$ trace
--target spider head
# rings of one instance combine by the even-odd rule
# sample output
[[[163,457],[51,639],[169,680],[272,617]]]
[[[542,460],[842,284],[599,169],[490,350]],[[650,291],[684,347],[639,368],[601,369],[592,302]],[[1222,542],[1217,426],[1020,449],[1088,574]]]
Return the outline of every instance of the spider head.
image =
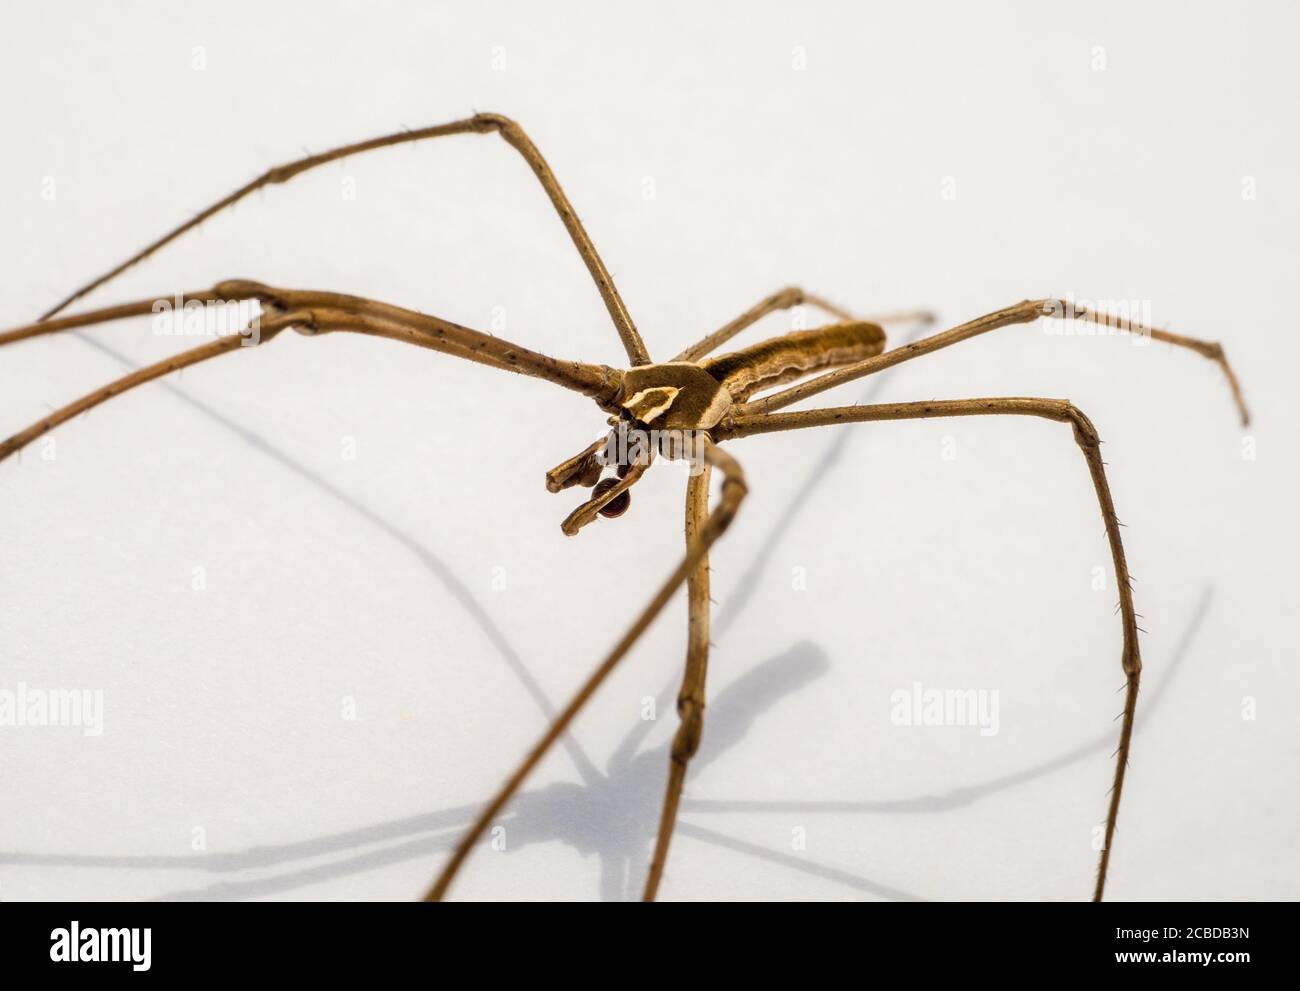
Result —
[[[676,362],[636,367],[624,373],[621,394],[611,407],[618,413],[610,419],[610,434],[547,473],[547,489],[555,493],[577,484],[593,488],[591,498],[572,513],[561,526],[571,536],[598,516],[614,518],[625,514],[631,502],[630,490],[656,455],[695,462],[700,458],[704,431],[717,424],[733,404],[727,390],[705,370],[692,363]],[[605,468],[613,467],[613,475],[602,478]]]
[[[598,517],[615,518],[624,514],[630,506],[631,498],[629,490],[649,465],[653,453],[635,440],[636,433],[622,416],[610,420],[613,429],[607,435],[547,473],[546,484],[549,491],[556,492],[577,485],[592,488],[591,497],[566,518],[561,526],[567,535],[575,535],[580,528]],[[607,467],[614,469],[611,475],[602,478]]]

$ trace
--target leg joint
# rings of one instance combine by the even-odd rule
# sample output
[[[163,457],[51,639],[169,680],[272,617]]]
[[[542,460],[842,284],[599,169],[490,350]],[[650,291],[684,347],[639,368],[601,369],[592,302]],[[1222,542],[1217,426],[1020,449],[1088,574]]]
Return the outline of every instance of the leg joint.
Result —
[[[1142,664],[1139,651],[1135,648],[1131,650],[1125,650],[1122,659],[1122,667],[1128,677],[1129,684],[1136,690],[1139,683]],[[1136,636],[1133,640],[1136,644]]]
[[[778,305],[784,308],[798,306],[806,302],[806,294],[802,287],[796,286],[788,286],[774,295]]]
[[[683,765],[693,757],[698,750],[702,737],[704,704],[702,700],[689,696],[679,700],[678,707],[681,721],[673,740],[671,752],[672,760]]]
[[[494,113],[477,113],[473,119],[475,130],[486,133],[493,131],[507,132],[519,130],[519,125],[512,119],[503,115]]]
[[[229,279],[217,283],[213,288],[213,293],[223,300],[254,299],[274,306],[279,309],[287,309],[285,302],[277,296],[275,290],[262,283],[245,279]]]
[[[1087,416],[1079,409],[1067,400],[1064,404],[1060,417],[1062,421],[1071,423],[1076,442],[1082,449],[1096,449],[1100,444],[1100,437],[1095,427]]]

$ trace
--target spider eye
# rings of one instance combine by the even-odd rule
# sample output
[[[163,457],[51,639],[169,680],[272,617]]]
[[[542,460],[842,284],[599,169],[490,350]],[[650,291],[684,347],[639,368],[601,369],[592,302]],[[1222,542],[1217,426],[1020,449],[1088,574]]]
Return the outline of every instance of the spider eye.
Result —
[[[615,497],[597,511],[606,518],[616,518],[624,514],[630,506],[631,497],[629,492],[624,491]],[[607,492],[618,484],[618,480],[613,478],[606,478],[597,483],[592,492],[592,497],[596,498]]]

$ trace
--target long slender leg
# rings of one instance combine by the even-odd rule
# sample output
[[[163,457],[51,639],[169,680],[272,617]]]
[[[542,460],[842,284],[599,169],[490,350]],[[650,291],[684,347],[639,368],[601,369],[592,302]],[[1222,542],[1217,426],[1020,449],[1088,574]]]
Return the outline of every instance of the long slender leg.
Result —
[[[621,373],[608,367],[553,358],[490,335],[419,312],[363,298],[330,292],[280,289],[245,280],[229,280],[211,289],[180,297],[183,301],[218,302],[259,301],[274,322],[278,313],[313,311],[325,316],[320,321],[299,323],[299,328],[308,334],[332,329],[345,329],[400,338],[462,358],[545,380],[588,395],[604,406],[618,393]],[[157,303],[173,304],[172,298],[154,298],[20,327],[0,334],[0,346],[37,336],[151,312]]]
[[[1131,589],[1131,581],[1114,506],[1100,454],[1098,434],[1089,419],[1068,401],[1034,398],[989,398],[981,399],[870,405],[772,414],[741,413],[714,431],[719,440],[784,430],[844,423],[991,414],[1031,415],[1072,424],[1074,437],[1086,460],[1095,489],[1108,538],[1119,595],[1123,641],[1121,663],[1126,679],[1126,695],[1114,776],[1093,900],[1102,899],[1128,759],[1137,701],[1141,666],[1137,625]]]
[[[336,328],[375,333],[373,326],[392,325],[406,328],[405,336],[412,342],[498,367],[546,380],[592,397],[604,406],[611,402],[620,389],[621,373],[606,366],[553,358],[490,335],[435,317],[389,304],[338,293],[279,289],[242,281],[219,283],[216,292],[249,293],[283,311],[308,309],[331,314],[320,326],[321,330]],[[352,315],[364,317],[360,322],[350,321]]]
[[[687,580],[689,617],[686,667],[676,704],[680,722],[671,746],[667,783],[655,847],[643,894],[643,901],[655,900],[667,858],[689,761],[697,751],[702,738],[710,628],[710,590],[708,557],[704,556]],[[685,533],[688,548],[695,539],[707,514],[710,471],[707,464],[701,472],[691,477],[688,483],[685,516]]]
[[[63,423],[103,403],[136,387],[182,369],[221,355],[241,350],[246,339],[243,335],[227,335],[151,365],[143,367],[61,408],[0,443],[0,462]],[[285,328],[302,319],[302,314],[290,313],[262,323],[259,341],[265,343]]]
[[[274,311],[287,312],[289,298],[308,300],[318,304],[325,300],[336,307],[357,310],[365,306],[386,307],[378,302],[334,294],[279,290],[250,280],[228,280],[210,290],[192,291],[170,296],[160,296],[24,325],[0,333],[0,347],[28,339],[159,312],[161,307],[182,307],[195,302],[206,304],[233,304],[250,301],[257,301]],[[508,342],[488,337],[436,318],[393,307],[391,312],[420,317],[428,321],[430,328],[450,328],[454,337],[448,345],[448,351],[461,342],[460,356],[518,371],[476,345],[495,340],[498,347],[513,348]],[[465,334],[478,336],[471,340]]]
[[[290,325],[309,335],[328,332],[347,331],[396,340],[491,365],[511,372],[532,374],[580,391],[602,402],[618,390],[619,373],[609,368],[559,361],[518,348],[439,319],[366,300],[334,294],[276,290],[268,298],[274,302],[270,315],[260,318],[257,344],[265,343]],[[137,386],[214,357],[242,349],[249,337],[231,334],[139,369],[69,404],[0,443],[0,461],[70,419]],[[543,361],[536,368],[529,364],[535,358]],[[285,304],[288,299],[299,305],[289,309]]]
[[[521,155],[536,176],[561,219],[598,289],[632,364],[646,364],[650,360],[643,342],[609,273],[575,211],[543,156],[517,123],[501,115],[486,113],[450,123],[392,134],[336,148],[273,168],[208,207],[153,242],[124,262],[79,288],[41,316],[42,321],[52,317],[78,299],[106,283],[212,216],[266,185],[283,183],[308,170],[358,153],[400,144],[455,134],[496,132]]]
[[[683,560],[609,654],[577,692],[463,837],[424,899],[430,901],[441,900],[464,862],[484,832],[586,703],[657,616],[676,590],[707,556],[709,549],[729,526],[746,492],[744,476],[739,464],[719,447],[706,439],[703,454],[708,463],[722,471],[724,478],[719,505],[702,523]]]
[[[861,319],[876,323],[911,321],[932,322],[935,316],[927,311],[911,311],[864,318],[860,318],[818,296],[807,293],[800,287],[791,286],[773,293],[718,330],[692,345],[673,358],[675,362],[696,361],[769,314],[804,304],[813,306],[840,321],[853,321]]]
[[[0,333],[0,346],[35,337],[47,335],[91,325],[154,313],[157,304],[173,305],[175,297],[152,297],[151,298],[54,319],[45,319]],[[228,299],[223,299],[213,290],[202,290],[180,294],[181,300],[205,303],[222,302],[240,302],[253,296]]]
[[[983,316],[954,328],[850,365],[749,403],[742,410],[746,413],[769,413],[802,400],[825,390],[1001,327],[1031,322],[1043,317],[1054,317],[1085,320],[1104,326],[1115,327],[1193,350],[1214,361],[1221,367],[1228,381],[1243,424],[1249,424],[1249,415],[1237,380],[1219,343],[1206,341],[1148,327],[1111,315],[1094,312],[1065,300],[1043,299],[1025,301]]]

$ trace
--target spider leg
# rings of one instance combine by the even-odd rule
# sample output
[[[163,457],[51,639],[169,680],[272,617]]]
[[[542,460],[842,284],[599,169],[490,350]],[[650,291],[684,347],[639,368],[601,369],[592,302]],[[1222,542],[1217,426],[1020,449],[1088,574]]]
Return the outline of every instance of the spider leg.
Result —
[[[772,414],[739,413],[714,430],[719,440],[790,429],[845,423],[992,414],[1032,415],[1072,425],[1074,438],[1086,460],[1101,511],[1110,548],[1119,595],[1122,627],[1121,665],[1126,677],[1126,693],[1116,763],[1093,900],[1102,899],[1128,759],[1136,709],[1141,666],[1137,625],[1131,587],[1131,581],[1114,506],[1099,449],[1100,439],[1090,420],[1068,401],[1034,398],[991,398],[983,399],[868,405]]]
[[[213,289],[193,292],[172,297],[156,297],[55,319],[43,320],[0,333],[0,346],[31,338],[159,311],[159,307],[194,302],[222,304],[258,300],[265,310],[280,312],[322,306],[333,310],[373,316],[383,321],[399,323],[436,340],[421,343],[460,357],[507,370],[542,378],[597,398],[600,403],[613,394],[611,381],[619,378],[619,372],[603,366],[552,358],[499,338],[433,316],[378,301],[337,293],[276,288],[252,281],[239,279],[220,282]]]
[[[744,413],[770,413],[825,390],[1001,327],[1031,322],[1043,317],[1056,317],[1086,320],[1102,326],[1115,327],[1192,350],[1219,364],[1227,379],[1243,425],[1249,424],[1249,414],[1238,382],[1219,343],[1206,341],[1148,327],[1112,315],[1094,312],[1065,300],[1042,299],[1025,301],[980,317],[954,328],[850,365],[749,403],[742,408]]]
[[[642,340],[610,275],[558,181],[540,152],[517,123],[502,115],[483,113],[470,118],[416,130],[409,130],[343,146],[270,169],[154,241],[122,263],[76,290],[44,314],[42,320],[53,317],[73,302],[103,285],[188,231],[266,185],[284,183],[307,170],[362,152],[426,139],[466,133],[496,133],[520,154],[536,176],[559,216],[598,289],[632,364],[646,364],[650,360]]]
[[[739,464],[719,447],[706,439],[702,450],[706,461],[723,472],[724,478],[719,505],[702,522],[682,561],[611,651],[584,683],[462,838],[425,897],[429,901],[441,900],[464,862],[484,832],[590,698],[654,620],[674,593],[706,557],[710,548],[729,526],[747,491],[743,472]]]
[[[135,371],[63,407],[0,444],[0,461],[64,422],[124,392],[178,370],[236,350],[249,343],[263,344],[291,325],[309,335],[333,331],[347,331],[401,341],[512,372],[543,378],[594,398],[600,403],[610,402],[620,389],[621,376],[615,369],[553,359],[458,325],[399,307],[335,293],[273,289],[253,283],[221,283],[214,292],[219,300],[231,295],[262,300],[271,313],[257,320],[258,338],[233,333]],[[0,344],[45,332],[45,325],[39,324],[0,335]],[[98,312],[101,320],[117,318],[124,307]]]
[[[592,397],[603,407],[608,407],[621,389],[621,373],[609,367],[553,358],[490,335],[435,317],[393,305],[344,294],[310,290],[287,290],[237,280],[218,284],[215,291],[238,294],[250,294],[279,310],[319,310],[329,316],[314,329],[319,331],[341,329],[396,338],[495,367],[543,379]]]
[[[696,753],[702,738],[710,628],[710,588],[708,559],[707,554],[689,575],[687,581],[689,617],[686,667],[677,701],[680,723],[671,745],[668,777],[655,846],[643,893],[644,902],[655,899],[667,858],[689,761]],[[685,533],[688,547],[696,540],[702,521],[707,517],[710,468],[706,464],[702,471],[690,478],[687,489],[685,517]]]
[[[862,319],[823,298],[806,292],[801,287],[791,286],[773,293],[721,328],[692,345],[673,358],[673,362],[697,361],[768,314],[805,304],[812,306],[840,321],[849,322]],[[929,311],[910,311],[865,318],[868,322],[881,323],[916,321],[931,323],[936,318]]]
[[[165,305],[170,306],[175,302],[174,297],[154,297],[149,299],[127,303],[54,319],[45,319],[0,333],[0,346],[31,338],[106,322],[156,313]],[[180,294],[178,298],[186,302],[193,301],[204,303],[235,303],[254,298],[250,296],[239,298],[223,299],[213,290],[202,290]]]
[[[0,462],[63,423],[101,404],[138,386],[162,377],[170,373],[231,352],[241,350],[247,338],[242,335],[226,335],[215,340],[137,370],[62,407],[23,430],[0,442]],[[290,312],[277,319],[263,321],[260,332],[260,343],[266,342],[303,315]]]

